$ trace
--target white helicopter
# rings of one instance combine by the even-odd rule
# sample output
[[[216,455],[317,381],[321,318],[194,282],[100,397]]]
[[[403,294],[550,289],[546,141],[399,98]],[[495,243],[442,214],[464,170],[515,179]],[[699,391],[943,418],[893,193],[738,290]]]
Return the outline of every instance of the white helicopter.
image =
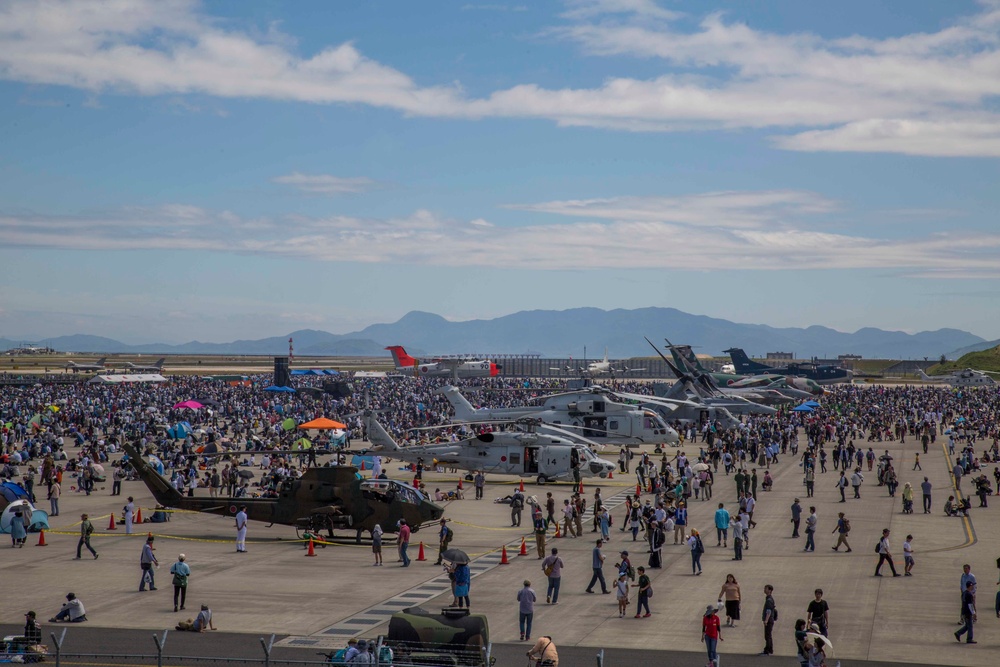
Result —
[[[954,387],[962,387],[991,386],[996,384],[994,379],[989,375],[997,373],[990,371],[983,371],[968,368],[951,374],[937,376],[929,376],[921,369],[917,370],[922,381],[929,383],[944,383]]]
[[[407,462],[422,461],[450,466],[471,472],[482,471],[487,473],[535,477],[538,484],[560,480],[574,481],[577,470],[580,477],[593,477],[606,478],[615,467],[613,463],[597,457],[588,445],[594,443],[558,428],[549,427],[536,419],[523,419],[516,422],[524,430],[485,432],[453,442],[401,447],[384,429],[372,412],[367,411],[364,418],[370,442],[397,458]],[[553,435],[539,430],[554,430],[565,435]]]
[[[562,428],[579,428],[585,438],[601,444],[668,444],[673,445],[679,442],[678,433],[666,424],[660,415],[650,409],[611,400],[614,394],[603,387],[595,386],[580,390],[540,397],[541,405],[510,408],[475,409],[456,387],[448,386],[440,390],[455,409],[455,420],[463,422],[508,420],[526,417],[536,418],[547,424]]]

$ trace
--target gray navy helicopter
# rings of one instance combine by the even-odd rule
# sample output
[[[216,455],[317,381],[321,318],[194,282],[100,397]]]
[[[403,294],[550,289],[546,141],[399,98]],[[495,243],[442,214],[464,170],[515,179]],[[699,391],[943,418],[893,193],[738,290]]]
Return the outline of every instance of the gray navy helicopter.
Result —
[[[392,457],[414,463],[421,461],[459,468],[472,473],[481,470],[486,473],[533,477],[541,484],[551,481],[574,481],[578,476],[606,478],[616,465],[596,456],[589,445],[597,443],[558,428],[549,427],[537,419],[525,418],[516,420],[482,422],[495,426],[512,426],[515,430],[482,432],[456,441],[422,445],[400,446],[387,432],[370,411],[365,411],[364,420],[370,442]],[[447,424],[437,428],[455,427]],[[545,431],[555,430],[559,435]]]

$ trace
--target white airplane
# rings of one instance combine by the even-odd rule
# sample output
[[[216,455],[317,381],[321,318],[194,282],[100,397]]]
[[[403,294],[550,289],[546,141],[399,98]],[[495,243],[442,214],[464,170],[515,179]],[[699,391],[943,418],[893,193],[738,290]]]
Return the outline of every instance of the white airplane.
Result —
[[[105,363],[108,357],[103,357],[93,364],[77,363],[73,361],[69,361],[65,368],[74,372],[97,372],[105,370]]]
[[[410,462],[422,461],[454,466],[473,473],[480,470],[487,473],[534,477],[540,485],[552,480],[574,480],[574,469],[578,469],[580,476],[605,478],[616,466],[611,462],[597,457],[584,440],[564,431],[562,436],[545,433],[546,426],[539,423],[525,424],[526,430],[516,431],[485,432],[453,442],[423,445],[399,446],[370,412],[366,412],[365,422],[370,442],[395,458]]]
[[[607,374],[611,375],[644,371],[647,369],[641,368],[629,368],[625,366],[615,369],[609,359],[607,347],[603,360],[595,361],[588,363],[586,367],[580,367],[574,368],[568,365],[563,368],[550,368],[550,370],[562,371],[567,373],[576,372],[582,375],[593,377]]]
[[[128,362],[125,365],[127,369],[141,372],[152,373],[157,373],[161,372],[165,361],[165,357],[158,359],[153,365],[141,365]]]
[[[385,348],[391,352],[397,372],[404,373],[420,377],[445,377],[460,378],[483,377],[496,377],[499,373],[499,367],[489,359],[436,358],[430,361],[421,362],[415,358],[407,354],[403,346],[398,345]]]
[[[962,387],[991,386],[996,384],[994,379],[989,375],[996,373],[991,371],[983,371],[968,368],[948,375],[934,376],[927,376],[922,369],[918,369],[918,373],[922,381],[930,383],[944,383],[954,387]]]

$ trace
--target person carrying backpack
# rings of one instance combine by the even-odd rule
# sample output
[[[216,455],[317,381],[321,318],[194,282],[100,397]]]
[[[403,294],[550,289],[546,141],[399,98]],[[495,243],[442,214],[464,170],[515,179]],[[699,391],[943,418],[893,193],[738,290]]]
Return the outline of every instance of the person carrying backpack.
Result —
[[[698,531],[692,528],[688,543],[691,551],[692,561],[692,571],[695,576],[700,575],[702,572],[700,561],[701,556],[704,552],[704,547]]]

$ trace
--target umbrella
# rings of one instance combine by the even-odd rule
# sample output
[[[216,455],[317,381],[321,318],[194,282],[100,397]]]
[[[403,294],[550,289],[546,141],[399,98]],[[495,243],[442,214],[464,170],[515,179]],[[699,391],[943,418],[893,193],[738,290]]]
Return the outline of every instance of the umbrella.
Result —
[[[459,549],[452,548],[445,551],[440,554],[442,559],[456,564],[468,564],[470,561],[469,557],[466,552]]]
[[[251,479],[255,477],[254,471],[248,470],[241,470],[237,473],[239,477],[245,479]]]
[[[693,471],[698,472],[709,469],[709,464],[702,462],[700,462],[691,467]]]
[[[196,400],[203,405],[211,406],[216,408],[221,407],[221,404],[217,401],[213,399],[207,398],[201,398]]]
[[[205,454],[215,454],[219,453],[219,449],[216,443],[209,443],[202,448],[200,453]]]
[[[791,410],[797,412],[812,412],[815,410],[811,406],[805,405],[801,405]]]
[[[310,430],[319,430],[342,429],[348,428],[345,424],[323,417],[321,417],[302,424],[298,426],[299,429]]]
[[[803,405],[811,407],[820,407],[820,404],[814,400],[810,400],[803,403]]]
[[[196,410],[202,408],[203,406],[202,404],[196,401],[192,400],[182,402],[178,403],[173,406],[173,409],[189,409]]]
[[[286,418],[282,423],[282,429],[286,431],[292,430],[296,427],[296,423],[294,419],[290,418]]]
[[[293,388],[285,386],[279,386],[271,385],[273,386],[265,387],[264,391],[280,393],[295,393],[296,390]]]
[[[823,640],[823,651],[828,657],[832,657],[834,652],[834,647],[828,638],[814,632],[806,632],[806,638],[814,642],[818,638]]]

